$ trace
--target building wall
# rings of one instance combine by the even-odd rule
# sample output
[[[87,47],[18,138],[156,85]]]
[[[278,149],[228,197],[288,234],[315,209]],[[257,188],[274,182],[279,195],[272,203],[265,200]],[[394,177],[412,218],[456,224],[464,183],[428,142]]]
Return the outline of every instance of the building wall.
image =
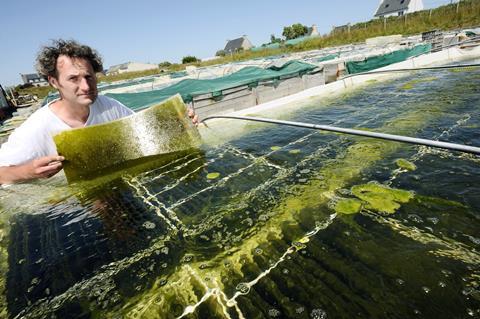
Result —
[[[245,50],[248,50],[252,48],[253,46],[251,42],[245,37],[244,36],[244,40],[242,44],[242,48]]]
[[[418,11],[424,10],[423,0],[411,0],[407,13],[410,13]]]
[[[154,64],[142,63],[132,62],[128,64],[126,68],[116,69],[107,72],[107,75],[118,74],[129,72],[142,71],[155,69],[159,69],[158,65]],[[114,66],[109,69],[115,68],[117,66]]]
[[[137,63],[130,63],[128,66],[128,68],[124,70],[119,70],[119,73],[131,72],[138,71],[143,71],[147,70],[158,69],[158,65],[153,64]]]
[[[423,1],[421,0],[411,0],[406,10],[397,11],[393,12],[383,15],[384,18],[395,16],[399,16],[399,11],[400,12],[402,13],[400,15],[404,15],[410,13],[417,12],[415,11],[420,11],[424,9]],[[383,0],[380,2],[380,6],[383,2]]]
[[[251,88],[244,86],[223,90],[221,97],[213,97],[211,93],[196,96],[190,104],[194,108],[197,115],[201,118],[211,115],[225,114],[240,110],[297,93],[311,87],[320,86],[325,84],[325,73],[321,71],[315,74],[309,74],[276,81],[268,81],[260,82],[257,87]],[[336,74],[337,66],[335,63],[334,68],[334,75],[336,80]]]

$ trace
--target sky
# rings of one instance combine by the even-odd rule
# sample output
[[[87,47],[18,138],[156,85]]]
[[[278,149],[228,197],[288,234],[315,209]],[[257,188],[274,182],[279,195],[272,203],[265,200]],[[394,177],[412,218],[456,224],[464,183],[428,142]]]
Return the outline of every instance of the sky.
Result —
[[[4,86],[16,85],[21,83],[20,73],[35,73],[35,58],[42,45],[48,45],[52,39],[74,39],[95,48],[103,58],[105,68],[125,62],[159,63],[165,61],[179,63],[184,56],[193,55],[199,58],[213,57],[216,51],[224,48],[227,40],[246,35],[253,44],[257,46],[269,42],[271,33],[280,38],[284,27],[298,22],[308,26],[316,24],[321,35],[327,33],[335,26],[371,20],[381,0],[299,0],[295,1],[265,0],[222,1],[218,0],[137,0],[133,1],[119,0],[84,0],[80,1],[64,0],[3,0],[0,4],[0,84]],[[454,2],[453,0],[423,0],[426,9]]]

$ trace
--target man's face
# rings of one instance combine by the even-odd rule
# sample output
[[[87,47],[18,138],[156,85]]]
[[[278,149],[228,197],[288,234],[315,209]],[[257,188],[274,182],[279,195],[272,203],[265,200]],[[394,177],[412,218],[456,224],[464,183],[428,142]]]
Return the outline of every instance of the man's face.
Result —
[[[62,55],[57,58],[57,62],[56,66],[58,75],[57,78],[49,77],[49,80],[52,85],[59,90],[60,95],[62,99],[72,105],[89,106],[94,102],[97,96],[97,83],[95,73],[89,61],[82,58],[72,58]]]

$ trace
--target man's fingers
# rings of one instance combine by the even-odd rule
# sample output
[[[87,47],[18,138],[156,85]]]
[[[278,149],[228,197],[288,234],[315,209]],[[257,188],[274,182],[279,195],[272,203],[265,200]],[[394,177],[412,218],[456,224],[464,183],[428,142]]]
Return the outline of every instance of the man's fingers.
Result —
[[[196,115],[194,110],[193,108],[189,108],[188,111],[188,115],[194,125],[198,125],[199,124],[199,120],[198,115]]]
[[[37,167],[34,172],[36,176],[43,177],[50,177],[54,175],[59,172],[62,168],[62,163],[58,161],[57,161],[52,164],[48,164],[40,167]]]
[[[192,119],[192,123],[196,125],[198,125],[199,121],[198,115],[195,115]]]
[[[37,167],[41,167],[46,165],[50,165],[52,163],[56,163],[61,162],[66,159],[62,156],[59,156],[56,155],[52,156],[47,156],[39,158],[35,160],[34,161],[34,166]]]

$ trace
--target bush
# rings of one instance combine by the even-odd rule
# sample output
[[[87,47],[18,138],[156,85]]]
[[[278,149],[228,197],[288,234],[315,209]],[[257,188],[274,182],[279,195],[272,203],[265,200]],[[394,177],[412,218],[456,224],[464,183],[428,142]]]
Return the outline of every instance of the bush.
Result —
[[[308,29],[306,26],[299,23],[297,23],[290,26],[288,26],[284,27],[282,35],[284,36],[286,40],[294,39],[305,35],[308,34]],[[272,34],[271,38],[274,37]]]
[[[182,58],[182,64],[186,64],[191,63],[200,62],[200,59],[196,58],[198,57],[192,56],[186,56]]]
[[[223,50],[219,50],[215,53],[215,57],[216,56],[224,57],[226,54],[227,53]]]
[[[162,62],[158,64],[159,68],[167,68],[171,66],[173,64],[167,61],[163,61],[165,62]]]

